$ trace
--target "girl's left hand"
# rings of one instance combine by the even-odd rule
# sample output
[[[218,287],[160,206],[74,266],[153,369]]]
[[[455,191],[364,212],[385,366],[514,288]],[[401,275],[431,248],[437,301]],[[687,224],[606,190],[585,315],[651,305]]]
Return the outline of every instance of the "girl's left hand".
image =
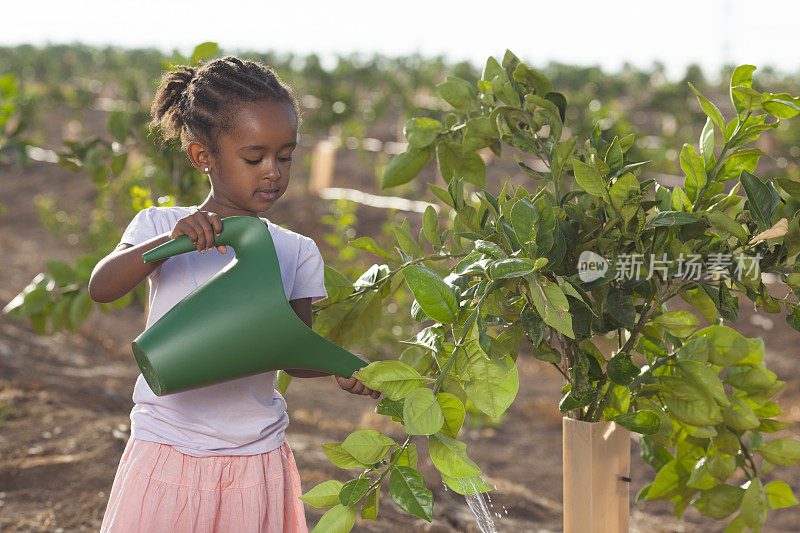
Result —
[[[353,394],[366,395],[370,396],[375,399],[379,398],[381,393],[378,391],[368,388],[361,382],[354,377],[348,378],[344,378],[335,374],[337,382],[342,389]],[[372,362],[361,354],[353,354],[368,363]]]

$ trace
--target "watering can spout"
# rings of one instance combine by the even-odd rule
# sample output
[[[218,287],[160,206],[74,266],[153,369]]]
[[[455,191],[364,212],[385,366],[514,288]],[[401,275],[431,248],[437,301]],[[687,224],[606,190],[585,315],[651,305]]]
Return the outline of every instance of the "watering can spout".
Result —
[[[157,396],[283,368],[314,369],[348,378],[367,362],[310,329],[297,315],[289,304],[282,282],[279,263],[270,231],[261,219],[248,216],[232,216],[221,219],[223,230],[214,240],[214,246],[231,245],[236,253],[234,259],[168,311],[132,342],[132,351],[145,379]],[[182,235],[143,254],[143,261],[147,263],[194,251],[196,247],[187,235]]]

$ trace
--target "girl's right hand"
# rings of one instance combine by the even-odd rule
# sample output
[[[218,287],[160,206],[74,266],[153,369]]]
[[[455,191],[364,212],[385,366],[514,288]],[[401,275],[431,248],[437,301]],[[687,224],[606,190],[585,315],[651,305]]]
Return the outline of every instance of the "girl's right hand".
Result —
[[[199,210],[177,221],[169,238],[173,239],[185,234],[190,238],[192,243],[196,244],[199,252],[202,253],[213,248],[215,236],[219,236],[222,231],[222,225],[220,216],[212,212]],[[226,253],[227,248],[224,244],[215,247],[221,253]]]

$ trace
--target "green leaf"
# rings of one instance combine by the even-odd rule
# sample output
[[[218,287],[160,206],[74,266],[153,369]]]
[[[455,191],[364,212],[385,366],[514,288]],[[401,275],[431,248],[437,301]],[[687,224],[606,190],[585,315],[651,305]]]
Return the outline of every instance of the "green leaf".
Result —
[[[746,244],[749,239],[747,234],[742,225],[723,213],[718,211],[705,212],[705,215],[709,223],[716,231],[735,236],[741,244]]]
[[[518,372],[513,359],[509,356],[505,356],[502,360],[481,358],[477,358],[473,363],[470,370],[474,378],[465,385],[466,394],[476,407],[491,417],[497,417],[504,413],[513,402],[519,388]]]
[[[51,304],[51,292],[43,287],[36,287],[31,290],[22,294],[22,300],[21,304],[22,314],[29,316],[41,313]],[[7,307],[9,315],[11,313],[12,305],[17,299],[15,298]],[[80,293],[88,296],[87,291]],[[76,327],[79,324],[75,323]]]
[[[743,170],[740,179],[747,195],[749,208],[752,215],[762,228],[770,227],[773,214],[779,200],[774,196],[778,194],[772,190],[761,180],[746,170]]]
[[[653,319],[654,322],[660,325],[679,338],[684,338],[690,335],[699,325],[699,319],[691,312],[683,310],[679,310],[660,314]]]
[[[647,494],[647,500],[660,499],[668,499],[675,495],[679,491],[681,477],[688,478],[688,473],[682,465],[674,459],[670,461],[659,470]]]
[[[198,65],[199,60],[212,57],[218,53],[218,44],[215,42],[203,42],[195,47],[189,60],[192,65]]]
[[[386,360],[388,361],[374,361],[358,371],[354,376],[368,387],[383,393],[391,400],[398,400],[404,397],[412,391],[420,387],[424,387],[427,382],[416,370],[407,364],[400,361]]]
[[[713,122],[711,118],[707,118],[706,123],[700,135],[700,153],[706,167],[710,165],[714,155],[715,139]]]
[[[129,135],[131,125],[129,115],[124,111],[120,110],[116,110],[111,112],[108,118],[108,129],[117,140],[121,143],[125,143],[125,142]]]
[[[576,141],[574,137],[570,137],[565,140],[557,144],[553,153],[553,158],[551,166],[551,173],[554,179],[560,179],[564,173],[568,163],[572,158],[576,145]]]
[[[692,504],[701,514],[719,520],[726,518],[739,509],[745,490],[739,487],[728,484],[720,484],[708,490],[701,491],[701,494]]]
[[[400,508],[412,515],[430,521],[432,520],[433,502],[433,493],[425,488],[423,475],[411,467],[399,466],[392,470],[388,484],[391,497]]]
[[[730,455],[722,453],[718,453],[709,459],[708,471],[712,476],[721,481],[725,481],[735,472],[736,466],[736,459]]]
[[[335,480],[329,480],[315,486],[299,498],[313,507],[318,508],[322,508],[334,506],[339,502],[338,496],[343,486],[342,482]]]
[[[740,114],[746,111],[751,112],[761,110],[762,94],[750,87],[740,86],[731,87],[731,91],[738,105],[737,107],[742,107]]]
[[[359,249],[363,249],[373,254],[381,257],[391,262],[395,262],[395,258],[386,251],[379,247],[372,237],[361,237],[352,241],[348,241],[348,245]],[[326,288],[327,290],[327,283]]]
[[[476,475],[481,473],[480,468],[466,455],[466,444],[460,441],[451,438],[440,433],[429,436],[428,442],[430,457],[434,464],[441,473],[449,476],[458,478]]]
[[[392,159],[384,172],[382,179],[381,188],[385,189],[401,185],[409,182],[414,179],[425,166],[430,158],[433,152],[430,147],[419,149],[410,147],[407,151],[397,155]]]
[[[88,292],[81,291],[75,296],[70,305],[69,316],[71,324],[76,327],[84,321],[89,315],[93,306],[93,302]]]
[[[371,491],[363,502],[361,509],[361,519],[373,520],[373,521],[377,519],[379,505],[380,483],[376,488]]]
[[[359,429],[349,435],[341,445],[342,449],[361,463],[371,464],[380,460],[384,457],[391,447],[396,445],[394,440],[373,429]]]
[[[417,149],[421,149],[426,147],[435,141],[436,137],[444,130],[443,124],[435,119],[427,118],[412,118],[404,125],[403,132],[410,146]]]
[[[535,305],[537,311],[547,325],[552,327],[571,338],[575,340],[575,334],[572,327],[572,317],[569,311],[569,304],[566,296],[557,284],[547,278],[543,278],[539,279],[531,275],[526,275],[525,278],[528,282],[530,293]],[[543,281],[544,285],[540,285]]]
[[[428,186],[432,193],[440,199],[444,203],[452,208],[455,208],[454,201],[452,197],[448,191],[432,184],[428,182]]]
[[[499,132],[488,116],[483,115],[471,118],[466,121],[466,127],[462,143],[462,150],[466,153],[488,146],[495,142],[499,137]]]
[[[780,438],[769,442],[757,450],[765,459],[774,464],[788,466],[800,462],[800,441],[793,438]]]
[[[609,380],[614,383],[627,387],[640,372],[640,368],[633,362],[629,353],[625,352],[619,352],[612,357],[608,362],[606,370]]]
[[[338,501],[345,506],[351,506],[357,504],[367,493],[371,485],[371,482],[369,478],[359,478],[348,481],[341,490],[338,496]]]
[[[477,152],[469,152],[471,153],[457,154],[452,163],[453,176],[462,178],[466,181],[482,189],[486,188],[486,166],[483,160]]]
[[[59,331],[65,327],[69,327],[73,331],[74,329],[69,321],[69,310],[73,297],[73,293],[64,296],[54,303],[48,314],[50,319],[53,333]]]
[[[324,452],[331,462],[338,467],[347,469],[352,468],[368,468],[370,465],[358,461],[342,448],[341,443],[323,443],[322,446]]]
[[[397,460],[396,465],[399,466],[408,466],[412,468],[417,468],[418,457],[416,447],[414,444],[409,444]],[[401,449],[398,449],[392,452],[390,461],[394,461]]]
[[[734,330],[726,326],[718,325],[712,325],[694,332],[687,340],[688,341],[702,337],[706,337],[710,342],[708,353],[708,361],[716,365],[723,366],[731,366],[746,357],[750,352],[750,344],[746,338]]]
[[[762,99],[762,106],[765,111],[779,119],[790,118],[800,113],[800,107],[796,98],[794,99],[786,93],[775,95],[771,93],[766,93]],[[782,95],[786,96],[783,98],[777,98]]]
[[[712,397],[703,389],[691,382],[683,379],[669,376],[658,376],[658,383],[666,386],[664,401],[669,409],[668,413],[682,422],[696,426],[714,426],[723,421],[722,413]]]
[[[351,531],[355,523],[357,511],[355,506],[348,507],[338,504],[326,512],[319,521],[312,531],[312,533],[347,533]]]
[[[476,91],[472,84],[461,78],[454,76],[447,76],[445,81],[435,86],[439,95],[457,110],[467,113],[478,109],[475,101]]]
[[[432,244],[441,247],[442,245],[438,227],[438,217],[436,209],[430,205],[426,207],[423,217],[423,229],[426,239]]]
[[[403,269],[402,273],[409,287],[425,314],[437,321],[446,324],[454,322],[458,313],[458,299],[453,289],[439,277],[437,273],[427,267],[418,264],[408,266]]]
[[[478,475],[461,478],[456,478],[441,472],[442,479],[450,489],[459,494],[466,495],[472,495],[492,491],[491,487]]]
[[[397,240],[402,250],[406,252],[408,255],[413,256],[421,257],[423,253],[422,249],[418,243],[410,233],[404,226],[394,226],[393,230]]]
[[[593,165],[588,165],[573,157],[573,170],[575,179],[581,187],[594,197],[604,197],[606,193],[606,188],[602,178],[599,172]]]
[[[418,388],[411,391],[405,398],[403,410],[403,420],[406,430],[409,435],[430,435],[439,431],[442,427],[444,423],[444,415],[435,395],[431,389],[427,388]]]
[[[641,447],[640,456],[641,454],[642,459],[652,466],[657,472],[666,464],[673,460],[674,458],[669,450],[662,446],[654,442],[649,438],[641,437],[639,440]]]
[[[740,430],[754,429],[758,427],[760,423],[752,409],[744,400],[736,396],[729,396],[731,406],[723,408],[722,413],[723,418],[726,424],[731,427]]]
[[[59,286],[63,287],[77,282],[77,276],[74,270],[66,262],[55,260],[46,260],[46,265],[53,278]]]
[[[745,490],[742,500],[741,507],[741,515],[746,525],[754,531],[760,531],[766,519],[767,501],[765,491],[760,479],[756,477],[750,480],[748,486]]]
[[[694,147],[688,144],[684,144],[680,156],[680,165],[686,176],[684,187],[689,198],[693,201],[697,200],[699,191],[707,184],[707,178],[705,170],[705,164],[703,160],[695,151]]]
[[[441,429],[441,433],[453,438],[457,438],[458,433],[464,422],[466,413],[464,405],[455,395],[445,392],[441,392],[436,394],[437,399],[444,415],[444,423]]]
[[[742,114],[745,108],[742,104],[741,105],[736,97],[735,99],[733,88],[739,86],[748,87],[752,87],[752,74],[756,67],[752,65],[740,65],[733,72],[730,83],[730,95],[731,101],[735,108],[738,114]]]
[[[765,368],[758,367],[754,367],[743,371],[734,373],[730,372],[725,376],[725,382],[739,389],[749,392],[757,392],[770,388],[777,380],[777,375]]]
[[[724,389],[723,385],[716,372],[705,364],[700,362],[685,360],[679,360],[678,366],[688,379],[706,391],[721,405],[727,407],[730,403]]]
[[[524,244],[534,240],[540,215],[539,209],[527,198],[523,198],[514,203],[510,213],[509,218],[515,234],[520,243],[523,243],[523,247],[530,248],[531,244]]]
[[[639,192],[639,182],[632,173],[628,172],[619,177],[610,188],[610,197],[612,202],[621,213],[623,218],[626,223],[631,220],[636,213],[639,207],[639,203],[636,196]]]
[[[696,222],[700,220],[700,215],[692,213],[680,211],[662,211],[658,213],[646,223],[646,227],[673,226],[678,226],[696,223]],[[673,193],[682,190],[676,187],[673,191]]]
[[[500,64],[494,57],[490,56],[486,62],[483,70],[481,79],[487,81],[491,81],[495,76],[499,75],[504,76],[505,72]]]
[[[788,484],[778,479],[767,484],[764,488],[769,509],[773,509],[794,506],[800,503],[793,494],[792,490]]]
[[[523,276],[532,272],[535,267],[533,261],[526,259],[508,258],[494,261],[489,264],[489,276],[493,279],[504,279]]]
[[[633,432],[648,435],[656,433],[659,429],[660,425],[660,418],[655,412],[647,410],[641,410],[634,413],[624,413],[613,418],[613,421]]]
[[[354,291],[353,284],[342,274],[327,264],[324,264],[324,283],[328,296],[326,301],[331,302],[337,302],[351,295]],[[357,239],[359,242],[361,239]]]
[[[686,484],[690,487],[703,490],[709,490],[720,483],[710,474],[707,457],[702,457],[695,463],[690,476]]]
[[[721,132],[725,132],[725,126],[724,119],[718,108],[701,94],[690,82],[687,83],[695,94],[702,109],[706,114],[720,130]]]

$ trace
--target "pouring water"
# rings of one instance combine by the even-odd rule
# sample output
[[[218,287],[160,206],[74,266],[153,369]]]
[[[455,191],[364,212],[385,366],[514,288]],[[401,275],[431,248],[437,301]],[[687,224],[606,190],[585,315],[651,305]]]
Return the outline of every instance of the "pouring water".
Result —
[[[459,483],[461,491],[466,493],[465,496],[466,503],[476,518],[477,523],[482,533],[498,533],[489,510],[487,503],[475,482],[475,476],[460,478],[453,480]],[[491,498],[487,495],[488,500],[491,504]],[[445,483],[445,490],[447,488]]]

